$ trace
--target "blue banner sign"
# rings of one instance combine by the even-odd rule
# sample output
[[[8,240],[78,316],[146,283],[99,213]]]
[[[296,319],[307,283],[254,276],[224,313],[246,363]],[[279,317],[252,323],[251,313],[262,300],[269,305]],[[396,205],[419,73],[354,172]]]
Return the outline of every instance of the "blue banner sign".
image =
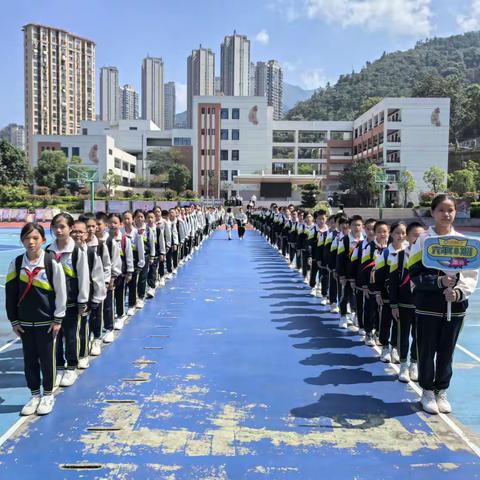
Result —
[[[441,270],[445,272],[451,271],[458,272],[464,270],[475,270],[480,268],[480,240],[472,238],[453,236],[443,236],[439,237],[429,237],[425,240],[422,261],[425,267],[435,269]]]

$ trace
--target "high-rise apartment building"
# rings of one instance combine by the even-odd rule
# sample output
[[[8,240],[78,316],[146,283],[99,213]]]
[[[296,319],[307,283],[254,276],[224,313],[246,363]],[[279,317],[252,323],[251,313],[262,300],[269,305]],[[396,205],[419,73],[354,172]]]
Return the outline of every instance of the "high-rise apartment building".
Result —
[[[216,76],[214,82],[214,86],[215,96],[223,95],[222,94],[221,85],[221,78],[220,76]]]
[[[95,120],[95,43],[91,40],[77,36],[61,29],[37,24],[28,24],[23,27],[24,37],[24,56],[25,124],[28,155],[33,134],[52,134],[65,135],[79,133],[81,120]]]
[[[4,128],[0,130],[0,139],[4,139],[16,147],[21,148],[19,149],[25,150],[25,130],[23,125],[18,125],[14,123],[11,123]]]
[[[249,96],[256,96],[257,94],[256,84],[257,72],[257,68],[255,64],[256,63],[251,62],[250,64],[249,71]]]
[[[268,100],[268,105],[273,107],[274,116],[274,120],[278,120],[282,118],[283,96],[283,74],[279,63],[275,60],[271,60],[267,62],[257,62],[255,69],[256,73],[255,84],[256,82],[255,95],[262,96],[266,96]]]
[[[175,82],[167,82],[164,86],[164,112],[165,116],[164,123],[164,128],[167,130],[171,130],[175,127],[176,105],[176,95]]]
[[[139,94],[132,85],[127,84],[119,89],[120,93],[120,112],[122,120],[135,120],[139,118]]]
[[[193,50],[191,55],[187,58],[187,125],[191,129],[192,121],[192,108],[194,96],[210,96],[215,94],[215,56],[211,49],[203,48],[200,44],[200,48]]]
[[[221,46],[221,86],[223,94],[227,96],[249,96],[250,60],[250,42],[246,36],[239,35],[234,31],[233,36],[226,36]]]
[[[162,131],[164,128],[164,104],[163,59],[148,57],[143,60],[142,69],[142,118],[153,121]]]
[[[117,67],[102,67],[100,71],[100,120],[105,121],[115,121],[120,119],[120,108],[119,73]]]

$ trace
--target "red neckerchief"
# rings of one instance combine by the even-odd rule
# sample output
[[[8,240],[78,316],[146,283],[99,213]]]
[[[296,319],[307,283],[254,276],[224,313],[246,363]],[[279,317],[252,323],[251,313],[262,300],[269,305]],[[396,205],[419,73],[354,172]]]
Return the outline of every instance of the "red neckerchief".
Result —
[[[17,307],[22,302],[28,293],[31,289],[33,282],[33,281],[36,276],[42,269],[42,267],[36,267],[31,271],[27,269],[24,269],[26,274],[28,278],[28,283],[17,304]]]
[[[60,263],[63,255],[64,255],[65,252],[55,253],[57,252],[52,252],[56,261],[58,262],[56,263]]]

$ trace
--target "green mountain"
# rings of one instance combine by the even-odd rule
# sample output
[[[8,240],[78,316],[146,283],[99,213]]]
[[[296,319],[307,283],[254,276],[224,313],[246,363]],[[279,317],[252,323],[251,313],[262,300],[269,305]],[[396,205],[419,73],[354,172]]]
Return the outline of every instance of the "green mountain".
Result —
[[[386,54],[374,62],[367,62],[360,72],[340,76],[336,84],[317,90],[310,99],[298,104],[286,114],[286,119],[325,120],[351,120],[364,111],[365,106],[364,102],[370,97],[385,97],[419,96],[425,93],[425,86],[432,82],[432,78],[441,82],[442,79],[455,80],[458,84],[465,85],[480,82],[480,32],[472,32],[464,34],[443,38],[435,38],[424,41],[419,41],[413,49]],[[417,88],[423,82],[423,88]]]

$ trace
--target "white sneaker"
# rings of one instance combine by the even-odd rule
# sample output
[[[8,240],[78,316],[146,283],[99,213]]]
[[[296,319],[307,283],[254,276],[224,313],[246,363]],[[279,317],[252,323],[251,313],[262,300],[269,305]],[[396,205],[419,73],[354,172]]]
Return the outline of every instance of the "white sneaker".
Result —
[[[377,346],[382,346],[382,343],[381,343],[378,335],[377,334],[376,332],[374,335],[375,341]]]
[[[307,277],[306,276],[303,282],[306,284],[309,284],[310,282],[309,278]]]
[[[396,364],[400,364],[400,358],[398,352],[399,351],[395,348],[392,348],[391,355],[391,359],[392,363]]]
[[[328,304],[328,299],[325,297],[323,297],[320,303],[320,305],[325,306],[329,305]]]
[[[140,309],[144,308],[145,304],[145,301],[142,299],[138,299],[136,303],[136,308]]]
[[[88,357],[84,357],[79,359],[78,366],[79,369],[85,369],[89,368],[89,361]]]
[[[40,403],[41,399],[41,395],[35,395],[31,397],[31,398],[23,407],[20,413],[23,416],[27,416],[32,415],[36,412],[37,408]]]
[[[79,376],[75,370],[66,370],[63,376],[61,381],[60,386],[64,387],[73,385]]]
[[[176,275],[178,273],[177,269],[175,269],[172,271],[172,275]]]
[[[340,312],[339,308],[336,303],[332,303],[330,306],[330,313],[335,313],[335,314]]]
[[[135,307],[129,307],[126,314],[128,316],[133,316],[135,313],[136,312]]]
[[[448,401],[447,392],[446,390],[440,390],[435,396],[437,406],[440,413],[450,413],[452,412],[452,408],[450,402]]]
[[[320,298],[323,298],[321,291],[321,286],[317,286],[316,288],[317,292],[316,291],[316,296]]]
[[[94,339],[90,350],[90,355],[94,356],[98,356],[101,354],[102,344],[102,340],[100,339]]]
[[[390,363],[391,361],[391,355],[389,347],[385,346],[382,348],[382,352],[380,356],[380,361],[384,362],[385,363]]]
[[[172,278],[172,273],[167,273],[165,276],[166,279],[168,280]]]
[[[372,334],[366,334],[365,337],[365,345],[370,347],[374,347],[376,345],[374,337]]]
[[[356,314],[354,313],[350,313],[348,314],[347,315],[347,319],[349,326],[353,325],[357,325],[356,318]]]
[[[117,330],[122,330],[124,326],[124,317],[119,317],[115,320],[114,325],[114,329]]]
[[[311,289],[310,295],[315,296],[317,295],[317,290],[315,287]]]
[[[411,362],[410,365],[409,370],[409,374],[411,381],[418,381],[418,364],[415,362]]]
[[[155,295],[155,289],[151,287],[150,286],[147,290],[147,298],[153,298]]]
[[[400,370],[398,378],[400,382],[407,383],[410,381],[409,368],[408,364],[406,362],[402,362],[400,366]]]
[[[342,316],[340,317],[339,326],[340,328],[344,328],[344,329],[348,328],[348,323],[347,318],[346,316]]]
[[[165,286],[166,282],[165,283],[165,278],[163,277],[161,277],[159,281],[159,285],[160,287]]]
[[[423,390],[422,396],[421,399],[421,404],[424,411],[431,414],[438,414],[439,410],[436,401],[434,392],[429,390]]]
[[[53,409],[55,403],[55,399],[53,395],[46,395],[42,396],[39,404],[35,412],[39,415],[46,415],[50,413]]]
[[[359,329],[358,332],[359,336],[365,336],[366,334],[365,330],[363,329]]]
[[[63,377],[64,371],[62,370],[56,372],[56,375],[54,383],[54,387],[59,387],[61,383],[61,381]]]
[[[103,338],[103,342],[106,343],[112,343],[115,339],[114,333],[113,330],[108,330],[105,334]]]

